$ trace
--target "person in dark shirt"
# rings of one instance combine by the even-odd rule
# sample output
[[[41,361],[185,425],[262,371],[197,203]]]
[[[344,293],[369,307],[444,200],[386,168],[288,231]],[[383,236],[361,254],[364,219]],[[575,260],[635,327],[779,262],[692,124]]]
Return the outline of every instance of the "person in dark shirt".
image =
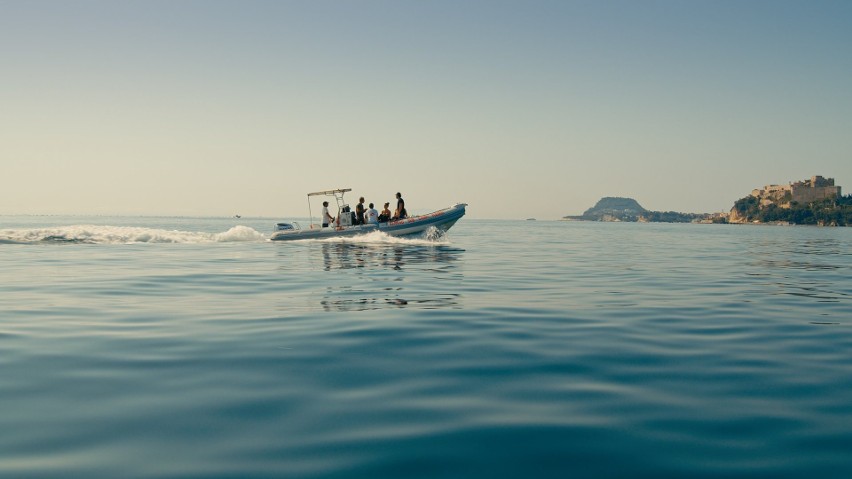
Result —
[[[386,222],[390,221],[391,217],[391,213],[389,209],[389,204],[390,203],[386,202],[382,211],[379,215],[378,221],[381,222]]]
[[[394,219],[404,219],[408,217],[407,212],[405,208],[405,203],[400,192],[397,192],[396,195],[397,201],[397,205],[396,209],[394,213]]]
[[[364,206],[365,198],[360,196],[359,202],[356,206],[355,212],[356,214],[356,224],[361,225],[359,224],[364,224],[365,204]]]

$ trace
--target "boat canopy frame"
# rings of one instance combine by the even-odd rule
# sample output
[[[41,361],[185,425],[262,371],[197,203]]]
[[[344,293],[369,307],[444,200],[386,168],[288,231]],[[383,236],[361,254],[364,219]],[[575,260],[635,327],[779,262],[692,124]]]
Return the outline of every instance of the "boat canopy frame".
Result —
[[[341,198],[344,193],[352,191],[351,188],[343,188],[345,189],[340,189],[328,190],[316,192],[308,193],[307,195],[308,197],[315,196],[335,196],[339,194]]]
[[[316,196],[323,196],[335,198],[336,206],[337,204],[338,217],[343,206],[345,206],[343,199],[344,194],[351,191],[351,188],[343,188],[339,189],[327,190],[309,193],[307,195],[308,206],[309,208],[310,224],[313,225],[313,219],[310,198]],[[322,224],[321,220],[318,224]]]

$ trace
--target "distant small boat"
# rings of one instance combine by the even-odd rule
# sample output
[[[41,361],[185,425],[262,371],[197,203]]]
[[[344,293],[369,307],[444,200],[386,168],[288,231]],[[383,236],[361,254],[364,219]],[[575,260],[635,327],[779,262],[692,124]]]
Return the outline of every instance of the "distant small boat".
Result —
[[[308,228],[303,230],[297,222],[276,224],[276,230],[269,239],[276,241],[306,239],[321,239],[333,237],[350,237],[378,231],[394,236],[404,236],[422,233],[431,228],[443,232],[447,231],[451,227],[464,215],[467,204],[460,203],[447,208],[423,215],[413,216],[403,219],[371,224],[354,224],[355,214],[343,200],[343,195],[352,189],[339,189],[312,193],[308,193],[310,214],[310,196],[326,196],[335,198],[338,208],[338,212],[336,224],[324,228],[317,224],[313,224],[313,216]]]
[[[237,214],[237,215],[233,216],[238,219],[241,218],[241,215]]]
[[[527,218],[526,221],[536,221],[536,218]]]

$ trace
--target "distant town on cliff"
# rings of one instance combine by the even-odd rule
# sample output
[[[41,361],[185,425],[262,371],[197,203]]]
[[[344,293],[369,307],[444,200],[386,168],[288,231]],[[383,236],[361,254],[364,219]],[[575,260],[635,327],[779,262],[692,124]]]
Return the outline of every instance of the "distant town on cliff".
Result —
[[[634,199],[618,197],[604,197],[580,216],[564,216],[563,220],[624,222],[717,223],[729,223],[742,224],[749,223],[813,225],[828,226],[852,226],[852,195],[843,196],[839,185],[835,185],[834,179],[815,176],[807,180],[792,182],[786,185],[768,185],[753,190],[750,195],[735,201],[730,211],[725,213],[691,213],[651,211],[644,208]]]

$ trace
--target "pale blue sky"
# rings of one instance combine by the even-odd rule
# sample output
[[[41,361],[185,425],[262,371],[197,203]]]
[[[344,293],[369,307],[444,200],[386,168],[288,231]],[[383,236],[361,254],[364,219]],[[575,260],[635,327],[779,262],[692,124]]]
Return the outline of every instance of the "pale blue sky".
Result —
[[[431,210],[464,200],[472,218],[554,218],[582,212],[603,196],[631,196],[648,209],[704,212],[726,210],[755,187],[821,175],[833,176],[848,194],[852,189],[852,2],[846,1],[298,1],[0,1],[0,214],[304,215],[306,192],[345,186],[379,204],[401,190],[413,211]]]

